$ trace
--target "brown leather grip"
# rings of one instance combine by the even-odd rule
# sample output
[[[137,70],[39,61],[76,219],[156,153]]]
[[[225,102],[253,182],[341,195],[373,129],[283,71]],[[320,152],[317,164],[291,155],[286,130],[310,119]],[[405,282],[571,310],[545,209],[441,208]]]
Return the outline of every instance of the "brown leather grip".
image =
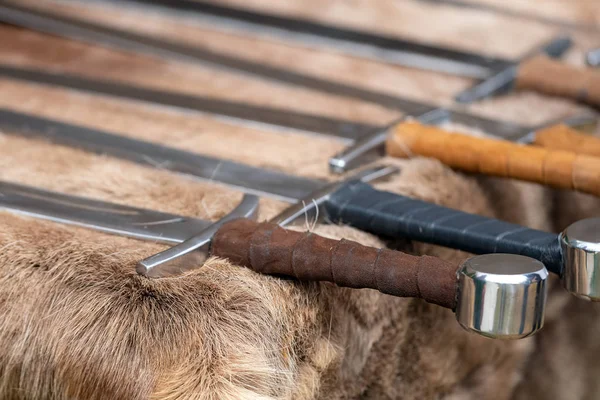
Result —
[[[562,62],[551,59],[545,56],[540,55],[529,59],[525,61],[520,65],[517,77],[516,84],[517,88],[522,89],[528,89],[551,95],[571,98],[581,102],[589,104],[596,107],[600,107],[600,70],[589,68],[580,68],[568,65]]]
[[[408,157],[415,155],[435,158],[454,168],[470,172],[518,179],[545,184],[558,188],[572,189],[600,196],[600,158],[563,151],[545,149],[540,147],[523,145],[501,140],[486,138],[480,138],[462,134],[448,132],[436,127],[422,125],[417,122],[405,122],[397,125],[387,141],[387,150],[390,155],[398,157]]]
[[[429,256],[413,256],[397,251],[370,247],[348,240],[336,240],[325,238],[311,232],[298,232],[284,229],[273,223],[259,223],[246,219],[240,219],[224,224],[219,230],[212,240],[211,251],[212,255],[227,258],[235,263],[265,274],[283,275],[309,281],[329,281],[343,287],[376,289],[384,293],[402,297],[416,297],[447,308],[454,309],[456,305],[457,265]]]
[[[593,156],[600,157],[600,138],[589,134],[582,133],[564,124],[559,124],[537,131],[535,134],[534,144],[550,149],[555,149]]]

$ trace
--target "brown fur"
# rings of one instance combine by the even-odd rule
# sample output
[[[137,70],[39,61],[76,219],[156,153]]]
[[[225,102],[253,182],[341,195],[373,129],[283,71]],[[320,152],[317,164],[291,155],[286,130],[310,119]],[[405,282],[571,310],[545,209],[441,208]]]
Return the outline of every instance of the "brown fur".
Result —
[[[467,379],[475,387],[482,385],[472,366],[485,363],[499,364],[511,372],[522,363],[531,346],[524,342],[497,342],[471,336],[457,327],[451,312],[409,299],[397,299],[366,290],[355,291],[324,284],[302,284],[260,276],[216,259],[182,278],[149,280],[133,274],[134,262],[158,249],[155,245],[3,215],[2,251],[2,302],[19,306],[2,308],[4,322],[0,336],[9,352],[0,354],[3,366],[1,391],[17,397],[17,387],[23,398],[37,397],[44,393],[81,398],[144,398],[150,396],[158,398],[312,398],[318,393],[327,398],[364,395],[374,398],[427,398],[436,394],[453,392],[457,383]],[[417,161],[406,166],[406,177],[415,179],[427,169],[421,180],[431,180],[431,188],[440,188],[440,180],[449,178],[470,193],[477,188],[433,162]],[[336,237],[346,237],[381,247],[375,239],[346,227],[322,226],[316,231]],[[445,204],[483,212],[478,204],[460,196]],[[421,187],[422,197],[442,201],[436,194]],[[444,250],[440,252],[458,260],[464,256]],[[507,398],[509,391],[502,382],[504,395],[497,398]]]
[[[599,350],[594,343],[598,308],[572,298],[554,285],[546,329],[534,338],[516,342],[491,341],[460,330],[451,312],[416,300],[395,298],[367,290],[341,289],[329,284],[303,283],[263,276],[215,258],[183,277],[151,280],[135,275],[134,262],[165,247],[0,213],[0,398],[29,399],[319,399],[428,399],[593,398],[600,393],[594,378]],[[246,127],[195,114],[2,80],[0,106],[93,126],[202,153],[312,177],[329,178],[325,161],[343,145],[330,139],[278,133],[259,127]],[[105,50],[2,26],[0,52],[4,62],[106,76],[170,89],[250,101],[374,123],[395,118],[399,114],[377,106],[248,79],[221,71]],[[0,179],[157,210],[215,219],[229,211],[241,197],[238,192],[207,183],[200,183],[162,171],[46,143],[0,134]],[[401,166],[402,173],[379,188],[539,228],[557,230],[575,218],[593,214],[595,199],[573,199],[572,194],[555,194],[538,186],[458,174],[432,160],[385,160]],[[383,3],[366,11],[367,1],[293,0],[269,3],[270,8],[353,23],[478,50],[493,43],[494,52],[514,56],[552,31],[550,27],[465,12],[440,10],[419,2]],[[139,27],[139,14],[126,12],[97,14],[92,6],[85,13],[111,22],[197,42],[214,43],[246,56],[429,101],[448,102],[452,94],[469,83],[465,80],[207,31],[154,15],[151,23]],[[533,123],[572,111],[577,105],[526,93],[494,100],[472,107],[476,112]],[[338,238],[344,237],[375,246],[384,246],[377,238],[347,227],[316,225],[316,232]],[[419,253],[433,254],[458,262],[467,254],[424,244],[399,242],[389,245]],[[286,206],[279,202],[261,199],[261,218],[268,218]],[[509,35],[495,35],[486,25],[505,26]],[[423,17],[440,29],[422,30]],[[469,35],[482,27],[486,26],[483,34]],[[572,206],[588,202],[589,208]],[[289,63],[300,58],[307,62]]]

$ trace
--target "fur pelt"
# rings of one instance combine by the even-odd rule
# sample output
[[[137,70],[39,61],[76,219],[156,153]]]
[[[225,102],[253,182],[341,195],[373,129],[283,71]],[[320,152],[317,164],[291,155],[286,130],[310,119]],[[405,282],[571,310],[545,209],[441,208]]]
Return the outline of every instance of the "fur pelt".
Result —
[[[597,307],[569,296],[554,281],[544,330],[533,338],[508,342],[485,339],[461,330],[451,312],[416,300],[395,298],[369,290],[350,290],[323,283],[304,283],[260,275],[217,258],[180,277],[152,280],[134,274],[135,262],[164,248],[163,246],[0,213],[0,398],[21,399],[409,399],[556,399],[597,398],[600,390],[595,379],[600,349],[595,340],[600,313]],[[335,140],[242,125],[197,114],[4,80],[0,80],[0,106],[104,129],[205,154],[307,176],[329,179],[326,159],[344,146]],[[185,92],[196,93],[375,123],[397,119],[398,113],[377,106],[270,83],[204,67],[117,52],[0,25],[0,52],[3,62],[102,76]],[[164,171],[34,140],[20,139],[7,132],[0,133],[0,179],[129,205],[216,220],[233,208],[242,195],[216,184],[202,183]],[[469,83],[465,80],[401,68],[205,30],[191,23],[182,25],[158,14],[147,15],[148,24],[139,24],[139,14],[91,5],[83,11],[64,3],[52,5],[58,10],[87,15],[118,25],[210,45],[215,43],[241,55],[433,102],[448,103],[452,94]],[[597,214],[597,199],[506,180],[467,176],[452,171],[434,160],[384,160],[399,166],[402,173],[377,187],[471,212],[487,215],[556,232],[577,218]],[[486,16],[469,11],[462,14],[415,1],[392,2],[291,0],[268,3],[282,12],[297,12],[316,18],[342,19],[358,26],[377,23],[377,28],[479,50],[491,43],[498,54],[515,55],[552,31],[546,26]],[[578,109],[569,102],[523,92],[471,107],[476,112],[533,124]],[[344,226],[321,225],[309,220],[298,226],[335,238],[344,237],[374,246],[384,246],[461,261],[467,254],[430,245],[403,242],[385,243],[370,235]],[[262,198],[260,218],[270,218],[287,205]],[[500,38],[487,30],[472,36],[485,24],[506,25]],[[439,29],[422,31],[423,17]],[[592,39],[580,34],[578,51]],[[265,1],[251,0],[256,7]]]

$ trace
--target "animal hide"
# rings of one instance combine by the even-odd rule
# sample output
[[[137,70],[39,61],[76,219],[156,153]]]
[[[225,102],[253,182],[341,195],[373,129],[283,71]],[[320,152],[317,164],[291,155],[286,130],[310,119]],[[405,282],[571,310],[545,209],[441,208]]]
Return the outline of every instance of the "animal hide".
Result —
[[[349,290],[325,283],[306,283],[263,276],[215,257],[185,276],[151,280],[134,274],[135,263],[165,246],[0,213],[0,398],[21,399],[446,399],[578,399],[599,397],[600,344],[595,338],[600,325],[600,308],[567,295],[554,280],[543,332],[522,341],[494,341],[467,333],[458,326],[452,312],[416,300],[396,298],[368,290]],[[334,139],[271,130],[199,114],[19,82],[0,78],[0,106],[106,130],[183,149],[310,177],[329,179],[326,159],[344,146]],[[382,107],[251,78],[208,67],[111,50],[0,25],[0,55],[2,62],[114,79],[170,90],[232,99],[372,123],[386,123],[400,115]],[[35,140],[26,140],[0,132],[0,179],[133,206],[217,220],[233,208],[242,197],[237,191],[214,184],[197,182],[168,172]],[[150,13],[93,4],[81,9],[69,3],[43,3],[54,9],[145,32],[204,45],[288,68],[441,104],[449,104],[453,94],[469,84],[464,79],[408,69],[203,29],[191,21]],[[240,3],[355,25],[506,56],[516,56],[553,33],[552,26],[407,0],[395,1],[288,0],[283,2],[253,0]],[[597,214],[599,202],[595,198],[507,180],[462,175],[432,160],[416,158],[409,160],[384,160],[402,167],[400,174],[376,187],[452,207],[556,232],[576,219]],[[519,93],[471,106],[476,113],[532,124],[572,112],[580,106],[530,93]],[[298,226],[333,238],[347,238],[373,246],[389,246],[416,253],[436,255],[457,262],[468,254],[430,245],[403,242],[387,243],[350,227],[321,225],[309,220]],[[286,207],[282,202],[261,198],[261,218],[269,218]],[[593,39],[578,32],[576,55]],[[424,21],[435,29],[423,30]]]

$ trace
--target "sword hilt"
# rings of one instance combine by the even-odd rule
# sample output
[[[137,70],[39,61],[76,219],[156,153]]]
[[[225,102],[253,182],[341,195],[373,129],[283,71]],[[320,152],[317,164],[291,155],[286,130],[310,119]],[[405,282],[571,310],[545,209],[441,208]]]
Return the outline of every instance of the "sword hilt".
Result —
[[[557,235],[528,228],[518,225],[445,207],[393,193],[381,191],[361,182],[353,182],[344,186],[331,196],[324,205],[329,219],[387,238],[404,238],[443,246],[477,254],[502,253],[524,255],[541,261],[550,271],[560,275],[562,264],[561,251]]]
[[[201,266],[206,259],[208,255],[209,246],[212,238],[221,226],[227,222],[235,219],[244,218],[249,218],[256,219],[259,205],[257,196],[245,194],[236,208],[220,220],[186,240],[166,250],[146,258],[137,264],[136,271],[142,275],[153,278],[170,276],[182,273]]]
[[[470,88],[459,93],[455,98],[456,101],[462,103],[471,103],[478,100],[504,93],[512,89],[516,84],[521,66],[517,62],[497,71],[483,81],[476,84]],[[540,48],[535,49],[521,58],[521,65],[538,54],[544,54],[549,57],[556,58],[560,57],[572,44],[571,38],[565,36],[560,36],[555,38]]]
[[[536,127],[520,128],[518,133],[514,133],[516,129],[505,122],[488,120],[467,114],[458,114],[442,108],[424,110],[420,114],[409,116],[423,125],[438,125],[450,121],[468,125],[502,137],[524,143],[534,143],[549,148],[555,148],[572,151],[582,154],[596,155],[600,153],[600,139],[578,132],[582,130],[589,131],[595,130],[597,123],[597,115],[585,114],[554,121]],[[385,155],[385,144],[390,135],[404,123],[410,121],[408,117],[375,130],[366,135],[329,159],[330,172],[337,174],[342,174]],[[509,127],[508,132],[504,128]]]
[[[570,152],[523,145],[496,139],[475,137],[457,133],[453,133],[411,122],[402,124],[397,127],[394,134],[389,137],[387,143],[388,154],[399,157],[409,157],[415,155],[436,158],[451,167],[469,172],[517,179],[544,184],[557,188],[575,190],[600,196],[600,183],[597,178],[600,174],[600,158]]]
[[[593,301],[600,301],[600,218],[585,219],[570,226],[559,237],[555,234],[541,231],[487,217],[467,213],[388,192],[379,191],[361,182],[354,182],[344,186],[331,196],[325,204],[327,213],[330,219],[383,237],[394,238],[404,238],[451,248],[477,254],[503,253],[526,256],[541,261],[549,271],[559,275],[568,291],[578,296],[587,298]]]
[[[310,281],[328,281],[343,287],[374,289],[394,296],[419,298],[431,303],[455,310],[457,319],[461,325],[467,329],[489,337],[504,339],[515,339],[531,335],[542,327],[546,297],[546,282],[548,274],[542,263],[527,257],[504,254],[496,254],[472,257],[460,266],[435,257],[410,255],[397,251],[364,246],[352,241],[328,239],[309,232],[288,231],[273,223],[258,223],[247,220],[236,220],[227,223],[220,228],[212,241],[211,253],[261,273],[287,276]]]
[[[335,174],[341,174],[367,163],[385,155],[385,143],[389,135],[397,124],[402,123],[402,119],[377,129],[366,135],[339,153],[329,159],[329,167],[331,172]],[[447,121],[451,115],[450,111],[442,108],[426,108],[416,115],[412,115],[415,119],[424,124],[438,124]]]
[[[581,68],[556,61],[544,56],[537,56],[523,62],[519,69],[515,86],[519,89],[528,89],[555,96],[565,97],[588,104],[595,107],[600,107],[600,71],[590,68]]]

